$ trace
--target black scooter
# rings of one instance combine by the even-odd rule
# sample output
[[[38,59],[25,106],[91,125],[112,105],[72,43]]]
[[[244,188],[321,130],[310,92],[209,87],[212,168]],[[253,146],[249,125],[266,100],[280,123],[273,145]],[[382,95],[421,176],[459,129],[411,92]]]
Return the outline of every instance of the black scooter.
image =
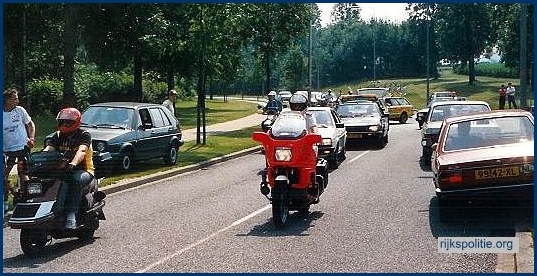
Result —
[[[76,237],[84,241],[89,241],[93,239],[95,230],[99,228],[99,221],[106,219],[103,212],[105,193],[98,190],[99,182],[98,175],[93,179],[83,184],[81,204],[76,215],[77,225],[75,229],[65,229],[65,215],[56,213],[56,201],[61,185],[66,185],[63,180],[67,173],[67,161],[60,152],[36,152],[31,154],[27,163],[30,180],[14,194],[14,210],[8,222],[9,226],[14,229],[21,229],[20,236],[20,243],[22,251],[29,256],[37,256],[43,251],[47,244],[51,243],[52,238],[58,239]],[[108,152],[92,159],[103,162],[112,158]]]

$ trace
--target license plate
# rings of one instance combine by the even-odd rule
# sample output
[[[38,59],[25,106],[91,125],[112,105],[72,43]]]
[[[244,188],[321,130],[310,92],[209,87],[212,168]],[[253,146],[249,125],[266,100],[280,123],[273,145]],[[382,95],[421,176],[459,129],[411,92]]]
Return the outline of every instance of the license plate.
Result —
[[[515,166],[512,167],[496,168],[491,169],[475,170],[475,179],[479,180],[480,179],[502,178],[507,177],[511,177],[518,176],[519,174],[519,168]]]
[[[349,133],[348,136],[348,138],[361,138],[362,136],[362,134],[353,133]]]

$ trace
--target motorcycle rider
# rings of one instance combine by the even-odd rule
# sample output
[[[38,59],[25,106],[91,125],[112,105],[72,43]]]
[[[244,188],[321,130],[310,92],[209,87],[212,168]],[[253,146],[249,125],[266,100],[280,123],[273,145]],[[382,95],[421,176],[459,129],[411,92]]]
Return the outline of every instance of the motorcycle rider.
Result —
[[[269,110],[277,110],[278,112],[278,113],[282,111],[282,105],[280,101],[276,99],[276,95],[277,95],[275,91],[270,91],[267,96],[268,98],[268,99],[267,103],[263,109],[263,111],[264,113],[268,111]]]
[[[89,132],[80,128],[81,122],[81,113],[75,108],[63,108],[58,114],[56,118],[58,124],[57,131],[49,141],[44,151],[61,151],[69,161],[67,169],[69,170],[58,193],[57,206],[56,212],[61,215],[66,214],[66,222],[65,227],[69,229],[76,229],[76,212],[78,211],[82,195],[82,187],[90,183],[94,180],[94,167],[92,159],[92,155],[91,136]]]
[[[315,120],[315,118],[311,113],[307,111],[308,103],[307,97],[301,94],[295,93],[290,97],[289,102],[289,106],[291,110],[300,112],[305,116],[307,127],[308,127],[308,131],[313,133],[317,133],[317,124]]]

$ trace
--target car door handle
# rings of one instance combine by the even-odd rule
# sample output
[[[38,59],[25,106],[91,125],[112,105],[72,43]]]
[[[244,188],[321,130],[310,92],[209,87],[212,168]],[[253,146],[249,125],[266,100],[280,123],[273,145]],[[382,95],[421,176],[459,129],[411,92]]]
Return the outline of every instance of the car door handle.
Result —
[[[150,134],[153,135],[157,134],[156,133],[153,129]]]

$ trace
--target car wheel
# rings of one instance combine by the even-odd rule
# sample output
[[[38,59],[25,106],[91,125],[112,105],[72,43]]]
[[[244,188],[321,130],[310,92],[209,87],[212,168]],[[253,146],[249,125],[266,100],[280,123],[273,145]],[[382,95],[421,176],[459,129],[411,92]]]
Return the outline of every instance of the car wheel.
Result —
[[[377,139],[377,147],[380,149],[384,148],[386,146],[387,140],[384,136],[380,135],[379,136]]]
[[[127,171],[131,169],[132,165],[132,153],[131,151],[127,151],[123,156],[121,160],[121,164],[120,165],[123,170]]]
[[[169,146],[167,153],[164,157],[164,160],[165,164],[170,165],[174,165],[177,163],[178,157],[178,148],[176,144],[174,143]]]
[[[425,162],[429,162],[430,164],[431,158],[432,153],[430,148],[426,147],[422,147],[422,157]]]
[[[458,209],[455,203],[455,202],[448,201],[444,199],[443,199],[437,195],[438,205],[438,211],[439,221],[443,223],[450,223],[457,219],[457,213]]]
[[[346,148],[345,146],[343,147],[342,148],[339,154],[339,161],[341,162],[346,159]]]
[[[339,154],[338,154],[337,150],[339,146],[340,145],[336,146],[334,153],[333,152],[330,158],[330,162],[329,162],[331,169],[337,169],[339,166],[340,162],[339,158]]]
[[[406,112],[403,112],[400,117],[399,120],[399,121],[401,124],[405,124],[407,122],[408,116]]]

